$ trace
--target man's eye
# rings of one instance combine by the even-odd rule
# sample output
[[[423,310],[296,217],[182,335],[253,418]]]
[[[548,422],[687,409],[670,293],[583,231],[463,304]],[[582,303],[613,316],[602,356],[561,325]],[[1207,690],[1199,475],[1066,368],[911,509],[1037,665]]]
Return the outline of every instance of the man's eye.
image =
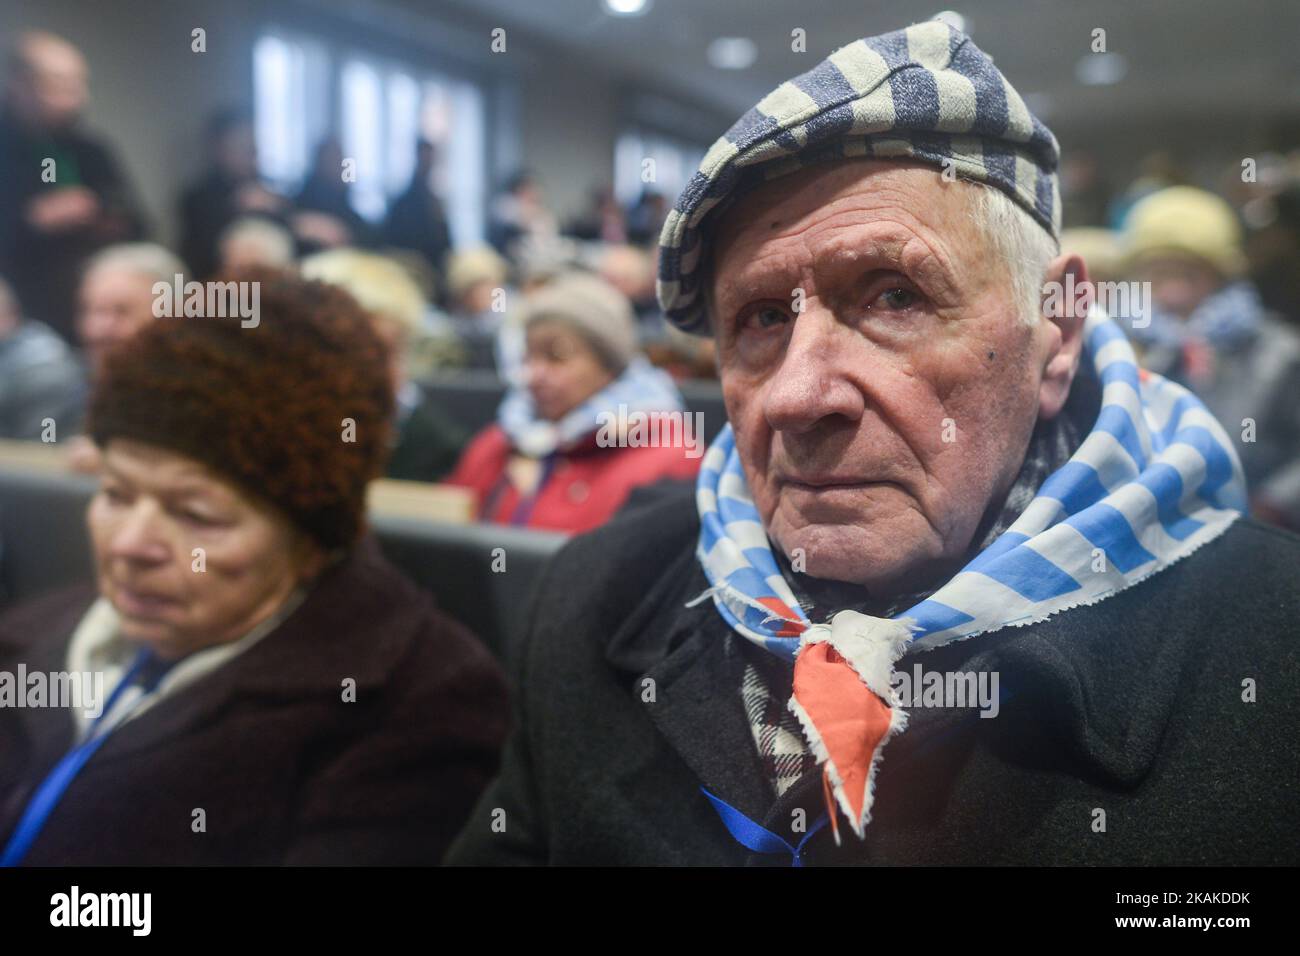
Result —
[[[788,321],[788,317],[784,311],[775,307],[769,306],[753,310],[743,321],[741,325],[758,330],[770,330],[778,327]]]
[[[902,287],[896,287],[887,290],[877,297],[876,301],[881,303],[888,309],[895,311],[903,311],[915,305],[919,299],[918,295],[910,290]]]

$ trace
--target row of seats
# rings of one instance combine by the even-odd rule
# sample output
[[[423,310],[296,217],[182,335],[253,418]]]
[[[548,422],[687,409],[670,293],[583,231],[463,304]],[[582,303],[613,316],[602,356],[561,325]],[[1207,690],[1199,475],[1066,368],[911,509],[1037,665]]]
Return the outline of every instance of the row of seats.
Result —
[[[461,525],[371,513],[371,525],[384,552],[410,578],[433,595],[440,608],[470,628],[503,660],[523,629],[532,588],[544,564],[566,540],[562,534],[488,525]],[[57,587],[94,579],[85,514],[96,481],[83,475],[41,472],[0,464],[0,607]]]
[[[445,374],[422,380],[419,384],[435,403],[445,411],[451,419],[475,431],[494,421],[506,387],[495,373],[467,371]],[[702,380],[678,382],[688,412],[703,412],[704,440],[710,443],[727,421],[720,387],[717,382]]]

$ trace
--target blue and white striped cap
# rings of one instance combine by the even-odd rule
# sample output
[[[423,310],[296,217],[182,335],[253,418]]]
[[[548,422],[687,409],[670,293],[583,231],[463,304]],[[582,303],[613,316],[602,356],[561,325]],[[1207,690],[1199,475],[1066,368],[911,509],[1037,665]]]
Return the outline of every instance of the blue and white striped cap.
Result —
[[[1006,192],[1055,238],[1060,238],[1060,205],[1057,169],[1060,151],[1054,136],[1030,111],[993,62],[967,36],[941,21],[930,21],[876,37],[865,38],[841,48],[806,73],[784,83],[760,101],[714,143],[666,219],[659,242],[658,299],[669,320],[686,332],[707,333],[702,281],[710,221],[741,196],[765,182],[817,162],[846,158],[906,158],[951,168],[957,177],[985,183]]]

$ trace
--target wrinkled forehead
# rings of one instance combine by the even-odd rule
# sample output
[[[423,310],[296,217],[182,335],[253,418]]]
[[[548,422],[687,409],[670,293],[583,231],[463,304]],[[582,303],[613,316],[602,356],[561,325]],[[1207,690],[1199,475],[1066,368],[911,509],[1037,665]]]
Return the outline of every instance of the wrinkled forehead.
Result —
[[[853,268],[866,259],[897,262],[929,260],[954,272],[959,270],[963,260],[984,255],[972,214],[974,193],[980,187],[962,180],[946,181],[937,167],[906,161],[853,160],[808,168],[768,183],[742,197],[721,214],[710,236],[706,295],[714,300],[724,287],[760,282],[769,270],[797,267],[826,272]]]

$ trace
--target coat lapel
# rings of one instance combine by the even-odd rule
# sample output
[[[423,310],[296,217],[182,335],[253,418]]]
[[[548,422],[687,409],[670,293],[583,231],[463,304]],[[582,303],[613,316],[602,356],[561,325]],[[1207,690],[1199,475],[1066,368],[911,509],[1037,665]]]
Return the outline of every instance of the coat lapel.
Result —
[[[690,553],[660,578],[643,601],[629,615],[608,644],[606,658],[614,666],[633,676],[639,693],[653,680],[654,701],[646,706],[657,729],[707,790],[756,820],[763,818],[774,798],[763,773],[741,695],[743,660],[732,634],[709,602],[687,609],[684,604],[709,586]]]
[[[95,758],[102,765],[174,741],[212,718],[237,698],[254,697],[260,700],[291,700],[309,698],[339,702],[345,678],[355,682],[357,700],[386,681],[410,635],[419,623],[415,602],[394,599],[391,572],[376,563],[379,555],[368,538],[350,555],[321,578],[298,607],[266,637],[239,656],[159,702],[146,713],[115,731]]]

